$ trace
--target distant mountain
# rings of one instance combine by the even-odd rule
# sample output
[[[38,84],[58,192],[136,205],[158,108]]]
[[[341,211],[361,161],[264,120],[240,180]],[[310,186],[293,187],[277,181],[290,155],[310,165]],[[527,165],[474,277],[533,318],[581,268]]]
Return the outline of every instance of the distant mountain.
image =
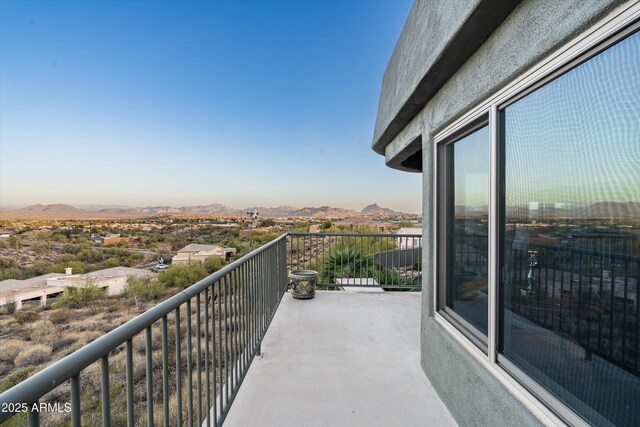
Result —
[[[374,215],[378,216],[390,215],[394,215],[400,213],[390,209],[381,207],[375,203],[370,205],[369,205],[362,209],[361,213],[365,215]]]
[[[27,212],[45,212],[57,214],[60,213],[72,213],[81,212],[81,210],[70,205],[64,204],[51,204],[47,205],[37,204],[36,205],[28,206],[21,209]]]
[[[591,205],[587,208],[588,216],[592,218],[609,218],[640,219],[640,203],[628,202],[629,203],[613,202],[599,202]]]
[[[328,206],[324,206],[320,207],[307,207],[291,212],[288,216],[311,217],[342,217],[357,216],[361,214],[356,211],[352,210],[339,208],[335,208]]]
[[[241,210],[220,204],[175,207],[166,205],[157,206],[135,207],[116,205],[81,205],[82,209],[66,204],[32,205],[0,210],[0,219],[64,219],[137,218],[172,215],[219,215],[238,216],[242,213],[252,212],[257,210],[261,217],[344,217],[349,217],[367,215],[396,215],[401,213],[373,204],[364,208],[361,213],[353,210],[327,206],[298,208],[286,205],[275,207],[253,206]]]
[[[284,205],[282,206],[274,207],[270,208],[266,207],[250,207],[243,209],[243,212],[251,212],[257,211],[261,217],[270,217],[289,216],[293,212],[298,210],[298,208],[291,206]]]

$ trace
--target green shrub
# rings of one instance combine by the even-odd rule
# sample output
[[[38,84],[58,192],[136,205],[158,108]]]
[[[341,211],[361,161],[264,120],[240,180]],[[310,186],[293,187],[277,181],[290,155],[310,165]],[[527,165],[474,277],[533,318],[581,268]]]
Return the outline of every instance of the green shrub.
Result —
[[[159,274],[159,282],[163,284],[166,288],[176,287],[182,289],[188,287],[205,278],[208,274],[203,264],[198,262],[193,263],[174,265]]]
[[[39,314],[36,312],[31,310],[17,310],[13,315],[18,323],[23,324],[33,322],[39,319]]]
[[[22,367],[15,370],[0,380],[0,393],[4,392],[12,387],[28,378],[34,371],[34,367]]]
[[[16,268],[18,267],[18,263],[14,260],[10,258],[4,257],[0,257],[0,270],[2,270],[10,268]]]
[[[86,266],[84,262],[73,260],[64,260],[53,265],[49,269],[49,273],[65,273],[65,268],[70,266],[73,270],[73,274],[81,274],[86,272]]]
[[[221,257],[217,256],[209,256],[204,262],[204,266],[208,273],[211,274],[223,267],[223,262]]]
[[[127,279],[126,295],[129,297],[135,297],[144,300],[154,300],[166,295],[166,286],[155,277],[147,276],[139,276],[129,275]]]
[[[99,287],[90,281],[88,280],[84,286],[78,287],[67,287],[62,294],[54,303],[53,307],[58,308],[65,307],[75,309],[85,307],[89,307],[95,312],[95,304],[100,300],[105,297],[105,289]]]
[[[372,277],[374,273],[379,267],[374,261],[372,256],[367,255],[352,247],[335,250],[330,253],[321,271],[321,280],[326,283],[335,283],[335,278],[341,278]]]
[[[2,280],[13,279],[22,279],[23,277],[22,272],[19,268],[13,267],[9,268],[8,268],[0,270],[0,281]]]
[[[116,267],[120,265],[118,258],[112,257],[111,257],[107,259],[103,262],[104,268],[109,268]]]

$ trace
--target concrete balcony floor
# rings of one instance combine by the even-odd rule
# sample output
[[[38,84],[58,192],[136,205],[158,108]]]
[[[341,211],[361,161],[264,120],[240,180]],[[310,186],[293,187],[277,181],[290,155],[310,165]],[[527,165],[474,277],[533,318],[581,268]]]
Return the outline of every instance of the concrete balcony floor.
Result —
[[[262,344],[262,356],[256,357],[242,385],[225,422],[225,426],[451,426],[456,423],[434,390],[420,367],[420,339],[421,295],[417,293],[388,292],[380,293],[320,291],[313,300],[294,300],[289,293],[285,295]]]

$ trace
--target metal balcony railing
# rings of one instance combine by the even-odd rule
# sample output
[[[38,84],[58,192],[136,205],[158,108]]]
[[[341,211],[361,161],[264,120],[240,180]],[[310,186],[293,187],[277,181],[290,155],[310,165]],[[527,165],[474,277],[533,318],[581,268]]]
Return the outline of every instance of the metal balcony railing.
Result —
[[[39,404],[70,403],[70,411],[59,420],[43,420],[43,425],[105,425],[199,425],[216,426],[222,424],[255,355],[259,353],[262,339],[286,289],[286,234],[257,249],[22,382],[0,394],[0,421],[20,425],[37,426],[49,413],[41,413]],[[100,364],[93,372],[99,379],[92,382],[90,372],[95,365]],[[57,390],[57,397],[50,395]]]
[[[380,234],[296,233],[289,233],[289,247],[287,264],[290,269],[311,269],[319,272],[319,285],[331,288],[348,286],[357,287],[383,288],[389,290],[420,290],[422,286],[421,280],[422,250],[422,236],[410,234]]]
[[[417,289],[421,288],[420,275],[421,237],[412,235],[288,233],[281,236],[250,253],[4,392],[0,396],[0,421],[13,425],[128,425],[197,425],[217,426],[223,423],[253,359],[260,351],[261,342],[286,290],[288,269],[311,268],[319,270],[321,284],[332,287],[347,285],[381,287],[392,289]],[[40,405],[61,405],[70,411],[52,412]]]

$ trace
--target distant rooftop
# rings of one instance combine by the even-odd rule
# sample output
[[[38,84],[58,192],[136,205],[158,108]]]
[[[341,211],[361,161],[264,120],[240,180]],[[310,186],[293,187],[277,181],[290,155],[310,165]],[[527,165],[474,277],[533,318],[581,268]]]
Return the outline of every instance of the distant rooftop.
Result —
[[[395,233],[398,234],[417,234],[421,236],[422,234],[422,228],[401,228]]]
[[[214,249],[219,248],[221,247],[216,245],[198,244],[190,244],[177,251],[178,253],[187,252],[206,252],[216,250]]]
[[[113,278],[114,277],[122,277],[132,275],[147,275],[154,274],[147,270],[127,267],[113,267],[82,274],[64,275],[59,275],[53,279],[63,281],[84,281],[89,278],[99,281]]]
[[[0,293],[6,292],[13,291],[23,288],[31,288],[34,286],[46,286],[47,279],[56,278],[54,277],[64,276],[64,274],[56,273],[51,273],[43,275],[23,280],[13,279],[9,279],[0,281]]]

